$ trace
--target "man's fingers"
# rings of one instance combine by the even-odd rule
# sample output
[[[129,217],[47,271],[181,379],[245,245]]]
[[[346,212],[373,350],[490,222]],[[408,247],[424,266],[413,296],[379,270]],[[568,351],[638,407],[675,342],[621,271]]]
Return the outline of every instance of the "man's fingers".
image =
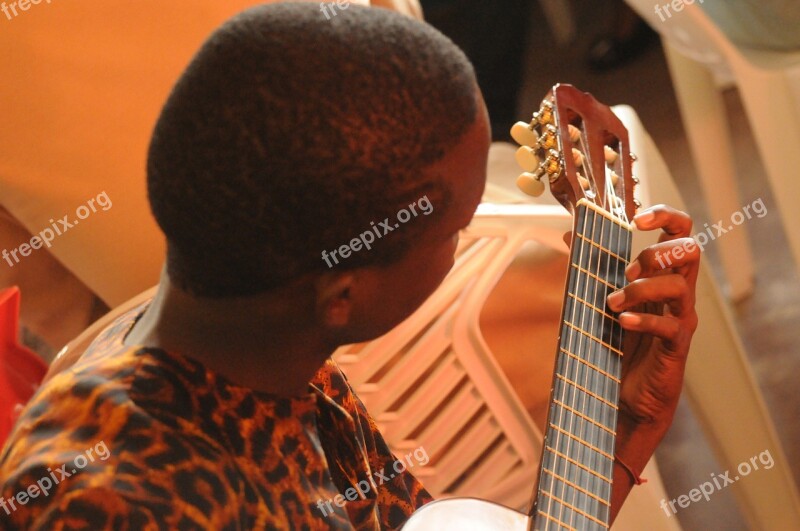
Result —
[[[623,312],[619,317],[621,326],[627,330],[640,332],[646,334],[651,334],[665,340],[674,340],[677,336],[680,330],[681,325],[679,320],[672,316],[661,316],[643,313],[629,312]]]
[[[660,274],[663,270],[674,269],[690,278],[696,275],[701,253],[701,249],[692,238],[685,237],[662,242],[652,245],[643,250],[629,265],[626,269],[626,278],[630,281],[642,278],[648,278]]]
[[[665,233],[674,238],[686,237],[690,235],[692,225],[692,221],[688,214],[666,205],[660,204],[646,209],[635,216],[633,220],[639,230],[653,230],[661,228]]]
[[[688,355],[688,348],[684,348],[690,340],[697,326],[697,316],[693,315],[683,319],[670,315],[659,315],[631,312],[623,312],[619,317],[622,328],[626,330],[654,336],[661,339],[663,347],[669,352],[683,352]]]
[[[677,274],[669,274],[636,280],[622,289],[610,294],[607,300],[609,308],[617,313],[633,308],[642,303],[655,302],[661,302],[667,304],[672,315],[681,317],[694,307],[694,291],[690,288],[686,278]]]

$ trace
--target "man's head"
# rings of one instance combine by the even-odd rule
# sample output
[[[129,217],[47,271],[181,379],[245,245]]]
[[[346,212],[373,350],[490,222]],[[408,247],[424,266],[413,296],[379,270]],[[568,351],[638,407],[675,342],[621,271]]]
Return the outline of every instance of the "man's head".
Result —
[[[485,111],[469,61],[458,48],[433,28],[386,10],[353,6],[328,21],[314,4],[273,4],[250,9],[227,22],[208,39],[174,87],[154,131],[148,159],[148,187],[152,210],[168,241],[168,273],[173,284],[192,295],[213,298],[246,296],[268,291],[300,277],[371,268],[395,267],[446,227],[454,234],[467,223],[482,191],[488,145]],[[354,253],[331,268],[322,255],[338,248],[388,218],[394,230],[378,238],[370,249]],[[433,206],[430,215],[419,215],[396,227],[398,212],[424,197]]]

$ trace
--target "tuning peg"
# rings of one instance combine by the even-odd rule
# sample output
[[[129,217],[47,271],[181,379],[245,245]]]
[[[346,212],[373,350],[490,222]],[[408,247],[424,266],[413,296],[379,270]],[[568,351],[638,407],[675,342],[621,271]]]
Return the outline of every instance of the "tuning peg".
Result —
[[[579,168],[583,166],[584,162],[584,157],[580,150],[576,149],[577,148],[572,148],[572,153],[575,166]]]
[[[633,183],[636,185],[640,184],[640,180],[637,176],[633,175],[632,178]]]
[[[562,170],[561,157],[559,152],[555,150],[550,150],[546,159],[543,164],[544,171],[547,173],[550,178],[551,182],[560,174]]]
[[[616,187],[618,182],[619,182],[619,177],[614,171],[610,172],[610,179],[613,187]]]
[[[638,156],[635,154],[631,152],[630,155],[631,161],[634,162],[634,163],[638,161]]]
[[[515,158],[521,168],[527,172],[533,172],[540,166],[541,161],[533,148],[523,145],[517,150]]]
[[[579,173],[578,174],[578,179],[581,186],[584,190],[588,190],[592,187],[588,179],[583,176]]]
[[[537,146],[543,149],[548,150],[557,147],[557,132],[555,126],[547,126],[545,132],[540,136],[538,141]]]
[[[553,107],[551,101],[544,101],[539,111],[533,115],[534,120],[540,122],[538,123],[544,126],[549,125],[554,125]]]
[[[577,127],[573,125],[569,125],[568,128],[569,135],[570,139],[573,143],[577,143],[580,140],[581,136],[581,131]]]
[[[613,164],[617,161],[618,157],[617,152],[612,149],[612,148],[608,146],[604,146],[604,153],[607,164]]]
[[[538,141],[538,135],[532,128],[532,124],[520,121],[513,125],[510,132],[513,139],[519,144],[523,146],[535,146]]]
[[[541,174],[538,176],[529,172],[525,172],[520,175],[517,180],[516,183],[519,189],[526,194],[537,198],[543,194],[545,187],[544,183],[541,182]]]
[[[641,201],[635,198],[633,201],[635,206],[637,210],[641,208],[642,206],[642,205]]]

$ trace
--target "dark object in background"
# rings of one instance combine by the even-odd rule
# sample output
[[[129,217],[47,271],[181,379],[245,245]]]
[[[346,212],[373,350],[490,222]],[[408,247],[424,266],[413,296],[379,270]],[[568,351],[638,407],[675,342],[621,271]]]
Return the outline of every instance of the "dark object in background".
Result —
[[[613,20],[612,27],[603,35],[597,38],[589,48],[586,57],[586,62],[590,69],[600,72],[610,70],[624,65],[638,57],[650,46],[657,42],[657,35],[637,13],[621,0],[612,0],[610,4],[613,11]]]
[[[426,21],[453,40],[467,55],[475,67],[479,84],[489,111],[493,140],[510,140],[509,128],[517,120],[516,103],[522,80],[522,63],[530,15],[530,1],[524,0],[421,0]]]

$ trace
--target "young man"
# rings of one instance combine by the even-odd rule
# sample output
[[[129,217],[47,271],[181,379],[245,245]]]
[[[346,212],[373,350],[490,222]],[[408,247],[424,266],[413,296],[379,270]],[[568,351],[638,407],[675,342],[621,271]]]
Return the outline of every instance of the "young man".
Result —
[[[409,473],[386,474],[396,460],[330,355],[340,345],[376,338],[402,321],[426,299],[451,268],[459,231],[469,223],[484,188],[489,136],[488,118],[469,62],[452,43],[428,26],[388,11],[353,7],[328,21],[314,5],[277,4],[250,9],[228,22],[210,37],[175,86],[156,125],[148,156],[148,190],[153,213],[167,239],[167,263],[155,300],[125,315],[103,332],[75,366],[51,378],[27,407],[0,460],[0,520],[7,528],[48,529],[64,526],[97,529],[368,529],[397,527],[431,497]],[[640,216],[639,228],[667,230],[663,242],[639,256],[627,273],[634,282],[609,302],[619,312],[646,301],[669,303],[668,316],[622,313],[624,327],[657,336],[649,352],[638,352],[626,378],[619,427],[619,457],[633,470],[642,469],[670,422],[678,397],[689,341],[696,322],[693,303],[698,254],[689,254],[662,273],[653,255],[686,242],[691,221],[665,206]],[[633,481],[620,463],[615,468],[613,507],[618,510]],[[400,224],[399,212],[414,205],[423,213]],[[376,237],[370,248],[357,248],[357,237],[371,231]],[[331,268],[322,256],[337,248],[339,262]]]

